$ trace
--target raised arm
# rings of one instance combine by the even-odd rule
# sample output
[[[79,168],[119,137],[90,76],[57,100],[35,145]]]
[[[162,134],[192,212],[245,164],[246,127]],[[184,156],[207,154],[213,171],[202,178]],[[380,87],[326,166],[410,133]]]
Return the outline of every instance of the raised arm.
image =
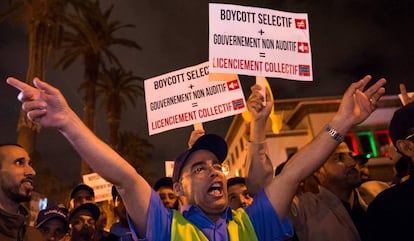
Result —
[[[265,187],[265,191],[273,207],[278,214],[280,219],[283,219],[288,213],[292,199],[296,192],[298,186],[301,181],[310,175],[322,165],[339,143],[323,128],[315,138],[309,143],[298,151],[290,160],[286,165],[281,173],[272,180],[270,184]],[[372,78],[368,75],[359,81],[351,84],[344,94],[338,111],[328,125],[339,133],[343,135],[349,131],[351,127],[360,123],[366,119],[376,108],[376,103],[386,91],[382,86],[386,83],[385,79],[381,79],[364,91],[367,84]]]
[[[251,115],[250,129],[249,142],[246,160],[246,166],[248,170],[248,174],[246,181],[248,191],[253,195],[265,187],[273,178],[273,167],[271,161],[266,154],[266,144],[265,142],[266,138],[265,134],[266,128],[266,123],[273,105],[273,101],[270,97],[268,89],[265,89],[266,97],[266,101],[263,105],[263,97],[261,93],[262,87],[259,85],[254,85],[250,88],[252,92],[247,102],[247,107]]]
[[[134,223],[139,235],[143,237],[145,235],[147,219],[147,214],[151,192],[151,188],[147,182],[120,156],[106,144],[98,138],[85,126],[83,122],[74,112],[69,106],[60,91],[45,82],[35,78],[33,82],[35,87],[29,85],[14,78],[8,78],[7,83],[20,91],[18,98],[22,103],[22,107],[27,113],[27,117],[32,121],[44,127],[50,127],[57,128],[73,146],[80,155],[91,167],[96,172],[104,178],[116,186],[125,204],[126,208]]]

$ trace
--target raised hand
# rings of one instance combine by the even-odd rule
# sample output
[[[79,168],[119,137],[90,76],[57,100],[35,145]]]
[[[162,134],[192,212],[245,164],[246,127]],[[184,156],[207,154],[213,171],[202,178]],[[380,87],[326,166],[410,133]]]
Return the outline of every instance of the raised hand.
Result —
[[[20,91],[18,99],[22,104],[22,109],[27,112],[27,117],[32,121],[45,127],[49,127],[62,128],[68,120],[68,114],[72,112],[65,99],[59,90],[44,82],[37,78],[33,80],[34,87],[13,77],[7,78],[7,83]]]
[[[201,129],[196,129],[192,131],[189,138],[188,143],[188,147],[191,148],[192,146],[197,140],[198,139],[205,134],[205,131]]]
[[[402,104],[405,105],[414,101],[414,96],[409,96],[406,90],[406,86],[402,83],[401,82],[399,86],[401,94]]]
[[[247,103],[247,107],[252,116],[252,120],[256,120],[257,121],[261,120],[266,121],[271,111],[271,109],[273,105],[273,101],[270,97],[269,91],[267,89],[265,90],[266,96],[266,101],[267,102],[263,103],[264,97],[261,93],[262,87],[256,84],[251,87],[252,92],[248,99]]]
[[[378,81],[364,91],[364,89],[372,77],[368,75],[363,78],[357,82],[352,83],[349,87],[344,94],[337,114],[334,119],[339,123],[348,124],[348,126],[356,125],[367,119],[370,114],[377,108],[377,103],[380,98],[385,94],[385,90],[382,86],[387,82],[384,78],[379,79]]]

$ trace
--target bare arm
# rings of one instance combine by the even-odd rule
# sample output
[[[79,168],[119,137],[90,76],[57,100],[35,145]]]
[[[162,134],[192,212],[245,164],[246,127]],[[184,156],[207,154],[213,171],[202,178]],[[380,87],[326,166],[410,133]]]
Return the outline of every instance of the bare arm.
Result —
[[[142,238],[145,234],[147,221],[146,219],[148,210],[151,191],[149,184],[120,156],[106,144],[98,138],[85,126],[83,122],[69,106],[60,91],[45,82],[43,82],[36,78],[33,82],[36,88],[29,85],[14,78],[8,78],[7,83],[20,90],[18,98],[23,103],[22,107],[27,113],[28,118],[44,127],[50,127],[57,128],[73,146],[80,155],[91,167],[97,173],[110,182],[117,186],[119,192],[122,197],[128,212],[137,228],[138,233]]]
[[[265,130],[266,123],[272,108],[273,102],[270,97],[268,90],[266,88],[266,101],[263,105],[263,97],[261,94],[262,87],[259,85],[253,85],[251,88],[252,92],[247,102],[247,106],[252,118],[250,125],[250,129],[249,144],[246,161],[246,166],[248,169],[248,175],[246,179],[246,182],[249,193],[254,195],[269,183],[270,183],[273,177],[273,167],[271,161],[266,155]]]
[[[284,219],[289,211],[290,205],[295,194],[298,186],[301,181],[310,175],[322,165],[339,143],[330,136],[325,130],[322,130],[314,139],[295,154],[286,165],[281,173],[273,179],[270,184],[265,187],[265,191],[273,207],[278,214],[280,219]],[[385,90],[382,86],[386,83],[385,79],[380,79],[365,91],[363,91],[368,82],[371,80],[371,76],[366,76],[357,82],[351,84],[344,94],[338,111],[328,125],[336,129],[339,133],[344,134],[348,132],[351,127],[360,123],[366,119],[376,108],[376,103],[385,92]]]

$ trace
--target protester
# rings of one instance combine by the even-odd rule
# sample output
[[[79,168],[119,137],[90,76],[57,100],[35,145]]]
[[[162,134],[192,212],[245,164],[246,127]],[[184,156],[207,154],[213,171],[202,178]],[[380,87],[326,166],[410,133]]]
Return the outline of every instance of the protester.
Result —
[[[414,215],[414,179],[410,176],[407,180],[384,191],[379,194],[370,205],[368,209],[369,227],[369,240],[375,241],[390,240],[397,240],[402,241],[409,240],[413,240],[412,223],[411,219]],[[389,134],[395,147],[402,155],[414,161],[414,102],[410,102],[396,111],[393,116],[389,125]]]
[[[342,138],[337,138],[337,142],[341,142],[333,152],[326,158],[326,162],[314,173],[304,180],[312,180],[314,184],[320,183],[316,188],[313,184],[307,191],[303,192],[298,187],[297,194],[292,203],[289,217],[292,222],[296,234],[299,240],[303,241],[310,240],[359,240],[366,235],[366,211],[367,205],[364,200],[360,197],[357,187],[361,184],[361,178],[357,164],[352,155],[352,152]],[[249,184],[254,184],[252,188],[262,187],[283,175],[294,159],[300,152],[291,157],[284,163],[280,167],[276,168],[277,174],[274,178],[268,174],[273,174],[272,162],[266,157],[265,153],[266,147],[262,144],[262,148],[253,148],[249,150],[248,161],[250,164]],[[248,103],[249,110],[262,118],[253,118],[251,123],[252,129],[250,139],[258,143],[263,142],[266,138],[264,121],[267,120],[269,113],[269,106],[262,107],[261,102],[260,86],[252,86],[252,95],[248,98],[256,100],[256,105]],[[312,161],[312,157],[308,155],[308,161]],[[248,185],[249,190],[253,189]],[[259,115],[262,111],[263,116]]]
[[[247,189],[245,178],[241,177],[234,177],[227,180],[228,198],[229,202],[229,206],[234,210],[238,209],[239,208],[246,208],[253,202],[253,198],[249,193]]]
[[[20,146],[16,144],[1,144],[0,147],[0,227],[0,240],[3,241],[42,240],[41,234],[35,229],[26,225],[26,220],[28,217],[28,212],[21,204],[31,200],[34,184],[35,171],[32,167],[32,162],[27,152]]]
[[[76,186],[72,191],[70,195],[70,205],[71,209],[76,208],[83,204],[87,203],[91,203],[96,204],[95,199],[95,194],[93,188],[86,184],[82,183]],[[95,240],[100,240],[106,238],[110,235],[108,231],[105,230],[105,229],[107,222],[107,214],[106,214],[104,209],[100,206],[98,206],[100,213],[99,218],[96,223],[95,226],[96,231],[95,236]]]
[[[55,207],[48,208],[40,211],[35,222],[35,228],[39,230],[43,236],[43,241],[60,241],[65,240],[67,234],[69,230],[68,213],[68,209],[64,207],[60,206],[53,206]]]
[[[81,183],[82,184],[77,185],[72,191],[70,195],[70,207],[71,209],[76,208],[81,205],[87,203],[95,203],[95,197],[94,190],[89,186],[85,184]]]
[[[178,209],[178,199],[173,189],[173,182],[171,177],[161,177],[154,185],[154,189],[159,195],[165,207],[173,209]]]
[[[353,157],[355,160],[360,173],[362,183],[367,181],[370,180],[370,174],[369,169],[367,165],[368,161],[368,159],[365,154],[357,154],[359,155],[354,155]]]
[[[385,79],[381,79],[363,91],[371,77],[367,76],[352,84],[344,94],[339,110],[326,127],[307,145],[296,153],[280,175],[255,196],[253,203],[247,209],[240,209],[232,213],[228,207],[227,190],[221,164],[227,156],[227,145],[221,137],[210,134],[200,137],[191,148],[182,153],[175,161],[173,178],[175,191],[185,202],[181,213],[165,208],[158,195],[144,179],[120,156],[111,148],[93,134],[70,108],[59,90],[35,78],[33,87],[14,78],[8,78],[6,82],[20,90],[19,99],[29,119],[45,127],[55,127],[66,137],[81,156],[98,174],[116,186],[123,199],[130,218],[134,233],[139,237],[151,240],[189,240],[193,239],[222,240],[282,240],[293,233],[286,218],[292,199],[300,182],[319,168],[338,144],[342,133],[346,133],[351,127],[364,121],[376,108],[376,103],[386,90],[382,87],[385,83]]]
[[[410,158],[405,156],[401,156],[395,163],[394,165],[395,171],[395,175],[391,182],[391,185],[396,185],[401,183],[409,179],[412,174],[413,164]]]
[[[96,204],[92,203],[85,203],[72,210],[69,215],[69,221],[71,226],[71,230],[70,234],[71,238],[71,241],[117,241],[118,237],[110,233],[103,235],[98,228],[98,221],[102,212]]]

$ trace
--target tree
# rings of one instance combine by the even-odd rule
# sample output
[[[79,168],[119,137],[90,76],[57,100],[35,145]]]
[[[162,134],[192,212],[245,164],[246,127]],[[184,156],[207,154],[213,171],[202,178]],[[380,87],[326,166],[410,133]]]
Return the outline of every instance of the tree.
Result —
[[[20,0],[9,0],[7,9],[0,15],[0,21],[11,18],[14,23],[22,23],[27,26],[29,50],[29,58],[26,76],[26,82],[32,85],[32,81],[35,76],[45,80],[45,73],[49,58],[53,49],[58,45],[61,31],[61,21],[67,1],[63,0],[34,0],[30,1]],[[40,127],[27,119],[26,113],[22,111],[20,115],[17,127],[18,133],[17,142],[25,148],[30,155],[35,151],[35,144],[36,134],[40,131]]]
[[[78,8],[73,14],[69,14],[65,19],[65,28],[62,45],[63,53],[56,65],[65,69],[73,63],[77,58],[82,58],[85,67],[84,72],[84,79],[81,88],[85,89],[84,100],[84,120],[87,126],[94,131],[94,116],[96,96],[96,85],[100,68],[106,60],[110,63],[114,63],[121,67],[118,57],[109,49],[113,45],[119,45],[137,49],[141,49],[139,45],[135,42],[127,39],[114,37],[115,32],[124,28],[132,28],[136,26],[129,24],[122,24],[118,21],[109,21],[114,5],[111,5],[107,10],[102,11],[98,1],[85,1],[82,7]]]
[[[102,11],[98,1],[85,0],[80,7],[74,9],[73,14],[69,14],[65,19],[65,30],[63,36],[62,46],[63,52],[62,56],[55,65],[60,66],[64,69],[66,68],[79,58],[83,58],[84,68],[84,79],[81,88],[85,90],[83,99],[84,103],[84,123],[94,132],[94,124],[96,93],[96,85],[100,68],[106,61],[120,66],[120,62],[114,53],[109,49],[113,45],[120,45],[140,50],[140,46],[134,41],[122,38],[118,38],[113,35],[120,29],[136,27],[134,25],[128,24],[122,24],[118,21],[111,21],[110,18],[114,5],[111,5],[107,10]],[[82,161],[82,174],[91,173],[90,168]]]
[[[124,158],[150,183],[154,183],[155,179],[155,173],[151,169],[150,151],[153,149],[153,145],[149,143],[146,139],[140,138],[138,134],[128,131],[123,131],[119,133],[119,140],[117,150],[120,154]]]
[[[143,87],[137,84],[143,80],[142,78],[133,75],[132,71],[126,71],[122,68],[118,67],[113,67],[108,70],[105,67],[101,74],[97,84],[97,93],[102,96],[102,104],[105,108],[106,112],[109,131],[109,143],[115,150],[118,143],[118,133],[120,125],[122,110],[126,108],[128,102],[132,104],[134,108],[136,105],[136,98],[144,95]]]

